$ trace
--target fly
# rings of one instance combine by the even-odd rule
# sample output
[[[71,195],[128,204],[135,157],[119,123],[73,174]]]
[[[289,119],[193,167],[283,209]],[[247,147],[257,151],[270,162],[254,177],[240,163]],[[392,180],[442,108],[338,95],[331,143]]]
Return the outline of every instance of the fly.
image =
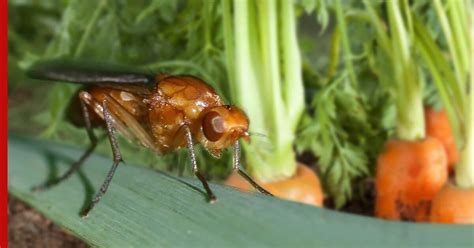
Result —
[[[199,143],[214,156],[219,157],[223,149],[233,146],[233,168],[257,190],[262,193],[271,195],[242,170],[240,164],[240,146],[239,139],[249,140],[249,121],[245,113],[238,107],[225,104],[213,88],[197,77],[186,75],[169,75],[165,74],[149,75],[144,73],[119,71],[108,68],[86,67],[62,61],[52,61],[35,64],[28,73],[32,78],[83,84],[83,88],[79,90],[68,106],[67,117],[74,125],[85,128],[91,143],[82,156],[61,176],[34,188],[36,190],[44,190],[60,183],[77,171],[94,150],[98,141],[93,131],[94,128],[106,128],[113,155],[113,162],[104,182],[88,207],[81,212],[81,217],[87,217],[91,210],[98,204],[105,193],[122,158],[116,137],[116,130],[130,141],[135,142],[161,155],[183,148],[187,148],[194,174],[201,182],[206,191],[209,203],[213,203],[217,199],[203,176],[199,171],[195,154],[194,145]]]

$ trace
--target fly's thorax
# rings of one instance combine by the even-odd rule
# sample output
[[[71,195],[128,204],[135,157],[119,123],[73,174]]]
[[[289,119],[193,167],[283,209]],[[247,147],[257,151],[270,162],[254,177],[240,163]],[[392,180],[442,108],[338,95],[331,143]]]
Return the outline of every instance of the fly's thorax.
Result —
[[[219,96],[212,87],[208,85],[200,79],[190,76],[169,76],[161,80],[158,85],[157,92],[167,103],[180,110],[184,113],[189,121],[197,120],[200,116],[202,111],[205,109],[213,106],[222,105],[222,102]]]
[[[201,115],[201,129],[205,140],[204,144],[209,148],[214,149],[223,149],[233,145],[235,141],[241,138],[248,138],[249,134],[248,133],[249,122],[247,116],[240,108],[234,106],[224,105],[222,106],[212,107],[205,110]]]

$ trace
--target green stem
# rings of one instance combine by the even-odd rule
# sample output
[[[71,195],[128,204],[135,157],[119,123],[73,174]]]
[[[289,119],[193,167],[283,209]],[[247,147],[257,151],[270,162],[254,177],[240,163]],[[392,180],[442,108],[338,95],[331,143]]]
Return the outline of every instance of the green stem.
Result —
[[[460,7],[463,1],[447,1],[448,9],[448,18],[450,19],[451,27],[453,31],[454,37],[454,41],[459,55],[460,53],[460,60],[462,64],[461,70],[465,71],[469,71],[469,60],[468,56],[461,56],[469,53],[469,42],[465,34],[468,29],[463,23],[463,11],[466,11],[466,5],[464,8]]]
[[[463,118],[465,102],[464,83],[460,83],[456,81],[456,78],[450,65],[446,59],[439,59],[444,57],[443,53],[429,33],[425,26],[419,20],[415,20],[415,28],[417,35],[417,40],[421,41],[418,44],[428,51],[427,55],[430,59],[429,60],[434,64],[437,71],[443,76],[444,82],[442,82],[443,87],[445,91],[449,96],[454,104],[451,104],[455,112],[456,118],[460,121],[455,121],[456,125],[462,122]]]
[[[469,87],[468,87],[470,91],[467,96],[468,100],[468,104],[465,108],[466,142],[464,146],[461,151],[461,160],[459,164],[455,167],[456,172],[455,177],[456,185],[460,187],[467,188],[474,187],[474,126],[474,91],[474,55],[474,25],[470,22],[471,27],[470,32],[471,39],[470,60],[470,76]],[[470,15],[470,21],[472,21],[471,17]]]
[[[474,113],[473,115],[474,107],[474,101],[471,93],[469,100],[469,104],[468,111],[466,111],[466,123],[467,127],[466,134],[466,142],[461,152],[461,160],[455,168],[456,173],[455,176],[455,181],[457,186],[465,188],[469,188],[474,187],[474,133],[472,125],[474,124]],[[470,88],[474,87],[474,79],[471,73],[471,79]]]
[[[262,77],[260,77],[263,88],[262,92],[268,92],[262,95],[265,102],[265,107],[269,110],[267,114],[270,119],[268,123],[271,132],[277,134],[271,136],[272,142],[278,146],[284,141],[280,131],[283,128],[281,120],[285,114],[283,103],[281,96],[281,83],[279,62],[280,62],[277,25],[277,10],[276,1],[268,0],[263,0],[261,1],[257,1],[257,7],[259,16],[258,21],[259,32],[262,69],[260,72]]]
[[[424,33],[420,30],[421,26],[415,20],[415,29],[418,37],[415,40],[415,44],[420,52],[421,56],[425,62],[436,86],[444,107],[448,115],[449,120],[455,136],[458,147],[460,147],[461,141],[459,126],[458,117],[453,101],[454,98],[451,94],[449,88],[449,84],[446,83],[448,80],[437,62],[440,57],[436,56],[442,52],[434,45],[434,41],[428,36],[422,34]],[[429,43],[433,43],[430,46]]]
[[[397,97],[397,135],[399,139],[414,141],[414,140],[423,139],[425,136],[425,126],[423,102],[423,92],[421,84],[410,83],[402,83],[401,89],[399,89]],[[410,80],[406,75],[399,80]]]
[[[368,0],[364,0],[363,2],[365,6],[370,17],[370,20],[377,34],[377,43],[379,43],[384,51],[387,55],[391,56],[392,53],[390,41],[388,36],[386,28],[384,27],[384,23],[380,20],[382,20],[377,14],[373,6],[372,7],[373,2]]]
[[[435,5],[436,12],[442,27],[450,51],[450,55],[453,59],[453,65],[449,64],[444,58],[442,51],[421,21],[415,19],[416,43],[422,57],[426,63],[431,73],[444,106],[448,114],[451,126],[456,139],[457,146],[461,152],[461,160],[455,167],[456,172],[455,179],[456,185],[463,188],[467,188],[474,187],[474,132],[473,128],[474,120],[474,99],[472,91],[474,89],[473,60],[472,48],[474,45],[474,28],[471,17],[466,16],[467,5],[465,1],[448,1],[444,9],[440,0],[436,0]],[[463,27],[467,27],[470,22],[470,36],[468,29]],[[471,38],[471,43],[467,41]],[[470,74],[470,80],[467,79]]]
[[[449,24],[448,18],[442,5],[440,0],[434,0],[434,4],[437,16],[438,16],[439,20],[447,41],[448,47],[453,58],[454,67],[456,70],[456,77],[458,82],[461,82],[462,76],[461,68],[462,68],[461,54],[458,53],[459,49],[456,49],[456,44],[454,41],[454,39],[451,28]]]
[[[300,73],[300,68],[290,67],[279,67],[299,57],[299,54],[289,54],[298,50],[295,49],[297,43],[294,38],[281,39],[282,43],[290,42],[290,44],[280,44],[279,38],[289,34],[279,34],[279,31],[284,30],[286,25],[293,25],[294,22],[283,23],[283,18],[280,18],[276,1],[265,0],[254,2],[254,1],[234,1],[234,32],[235,43],[226,47],[235,48],[235,80],[232,81],[235,85],[233,87],[236,91],[238,103],[246,111],[250,121],[250,131],[268,134],[268,139],[254,138],[250,144],[243,144],[250,171],[255,177],[262,181],[274,181],[292,176],[296,169],[292,144],[295,136],[291,128],[293,122],[288,118],[289,113],[287,107],[286,108],[283,96],[288,93],[281,90],[288,86],[284,84],[282,78],[292,80],[297,77],[297,71]],[[294,88],[289,96],[297,100],[303,99],[302,91]],[[292,16],[292,13],[286,12],[286,17]],[[283,25],[281,30],[278,29],[279,23]],[[286,26],[286,30],[291,30],[292,27]],[[288,54],[280,54],[286,50]],[[292,113],[293,116],[298,114]]]
[[[283,70],[284,76],[283,85],[286,107],[286,111],[288,115],[291,131],[295,132],[301,116],[304,110],[304,97],[304,89],[302,75],[301,57],[298,45],[294,10],[292,1],[288,0],[279,1],[281,12],[280,18],[281,24],[281,33],[280,31],[281,48],[283,55]]]
[[[237,89],[235,79],[236,79],[235,72],[235,56],[234,37],[232,25],[232,7],[231,0],[223,0],[222,4],[224,37],[225,55],[226,63],[226,67],[228,75],[228,80],[230,87],[231,99],[237,99]]]
[[[412,58],[409,33],[406,30],[404,21],[400,12],[400,8],[399,1],[392,0],[387,3],[389,22],[392,37],[393,61],[397,92],[397,97],[396,101],[397,109],[397,135],[399,139],[414,141],[425,137],[425,126],[423,102],[423,87],[418,75],[419,69],[417,65]]]
[[[266,120],[266,128],[269,132],[269,137],[272,143],[272,148],[270,153],[264,153],[264,157],[255,158],[254,163],[259,163],[258,167],[254,167],[253,171],[256,177],[265,181],[272,181],[281,179],[291,177],[296,169],[296,165],[292,148],[292,144],[294,137],[290,125],[282,97],[282,85],[280,63],[280,53],[278,29],[279,18],[278,14],[276,1],[270,0],[256,1],[258,11],[256,24],[258,28],[259,33],[254,33],[252,39],[259,38],[259,62],[261,62],[260,70],[256,71],[259,79],[260,90],[265,110],[264,115]],[[300,94],[300,99],[304,96]]]
[[[202,9],[204,25],[204,34],[205,40],[204,45],[204,51],[207,52],[211,51],[215,49],[213,44],[212,41],[212,18],[213,12],[212,14],[212,9],[215,4],[215,1],[209,0],[203,2],[204,5]]]
[[[358,85],[357,78],[355,74],[355,73],[352,62],[352,55],[351,51],[348,37],[347,33],[346,22],[343,11],[342,7],[341,0],[336,0],[336,15],[338,26],[338,28],[340,32],[344,54],[344,60],[351,79],[353,85]]]
[[[336,72],[338,64],[339,64],[340,46],[339,44],[340,40],[340,32],[338,28],[335,28],[333,34],[332,33],[331,43],[330,60],[327,71],[326,76],[327,83],[328,82],[332,80]]]
[[[263,132],[265,128],[262,105],[262,101],[259,95],[260,91],[258,87],[258,83],[255,72],[256,68],[259,65],[252,59],[254,50],[249,36],[251,31],[255,26],[250,26],[249,5],[249,1],[234,1],[234,16],[235,44],[234,42],[235,54],[239,54],[235,58],[235,80],[234,80],[237,98],[236,99],[238,105],[243,106],[251,121],[250,126],[251,131]],[[248,109],[244,106],[249,106],[252,108]]]

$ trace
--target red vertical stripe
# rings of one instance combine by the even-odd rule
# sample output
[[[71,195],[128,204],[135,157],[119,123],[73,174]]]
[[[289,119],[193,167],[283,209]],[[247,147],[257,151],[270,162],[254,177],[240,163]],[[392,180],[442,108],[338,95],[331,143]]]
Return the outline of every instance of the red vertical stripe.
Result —
[[[0,141],[1,145],[0,150],[0,157],[1,161],[0,166],[0,204],[1,208],[0,215],[1,226],[0,233],[0,245],[2,248],[7,247],[8,243],[8,196],[7,189],[8,185],[7,180],[7,135],[8,117],[7,113],[8,109],[8,21],[7,0],[1,1],[0,9],[1,27],[0,38],[1,42],[0,47],[1,69],[0,73],[1,77],[1,93],[0,100],[2,107],[2,117],[0,129]]]

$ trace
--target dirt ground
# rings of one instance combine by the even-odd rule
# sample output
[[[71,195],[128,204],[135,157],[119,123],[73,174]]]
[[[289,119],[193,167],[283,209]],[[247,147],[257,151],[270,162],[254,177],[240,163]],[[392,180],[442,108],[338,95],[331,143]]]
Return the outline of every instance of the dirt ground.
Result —
[[[82,241],[69,234],[60,227],[47,219],[39,213],[28,206],[24,203],[10,196],[9,197],[9,211],[8,215],[9,221],[8,225],[9,233],[9,247],[16,248],[79,248],[86,248],[90,247]]]

